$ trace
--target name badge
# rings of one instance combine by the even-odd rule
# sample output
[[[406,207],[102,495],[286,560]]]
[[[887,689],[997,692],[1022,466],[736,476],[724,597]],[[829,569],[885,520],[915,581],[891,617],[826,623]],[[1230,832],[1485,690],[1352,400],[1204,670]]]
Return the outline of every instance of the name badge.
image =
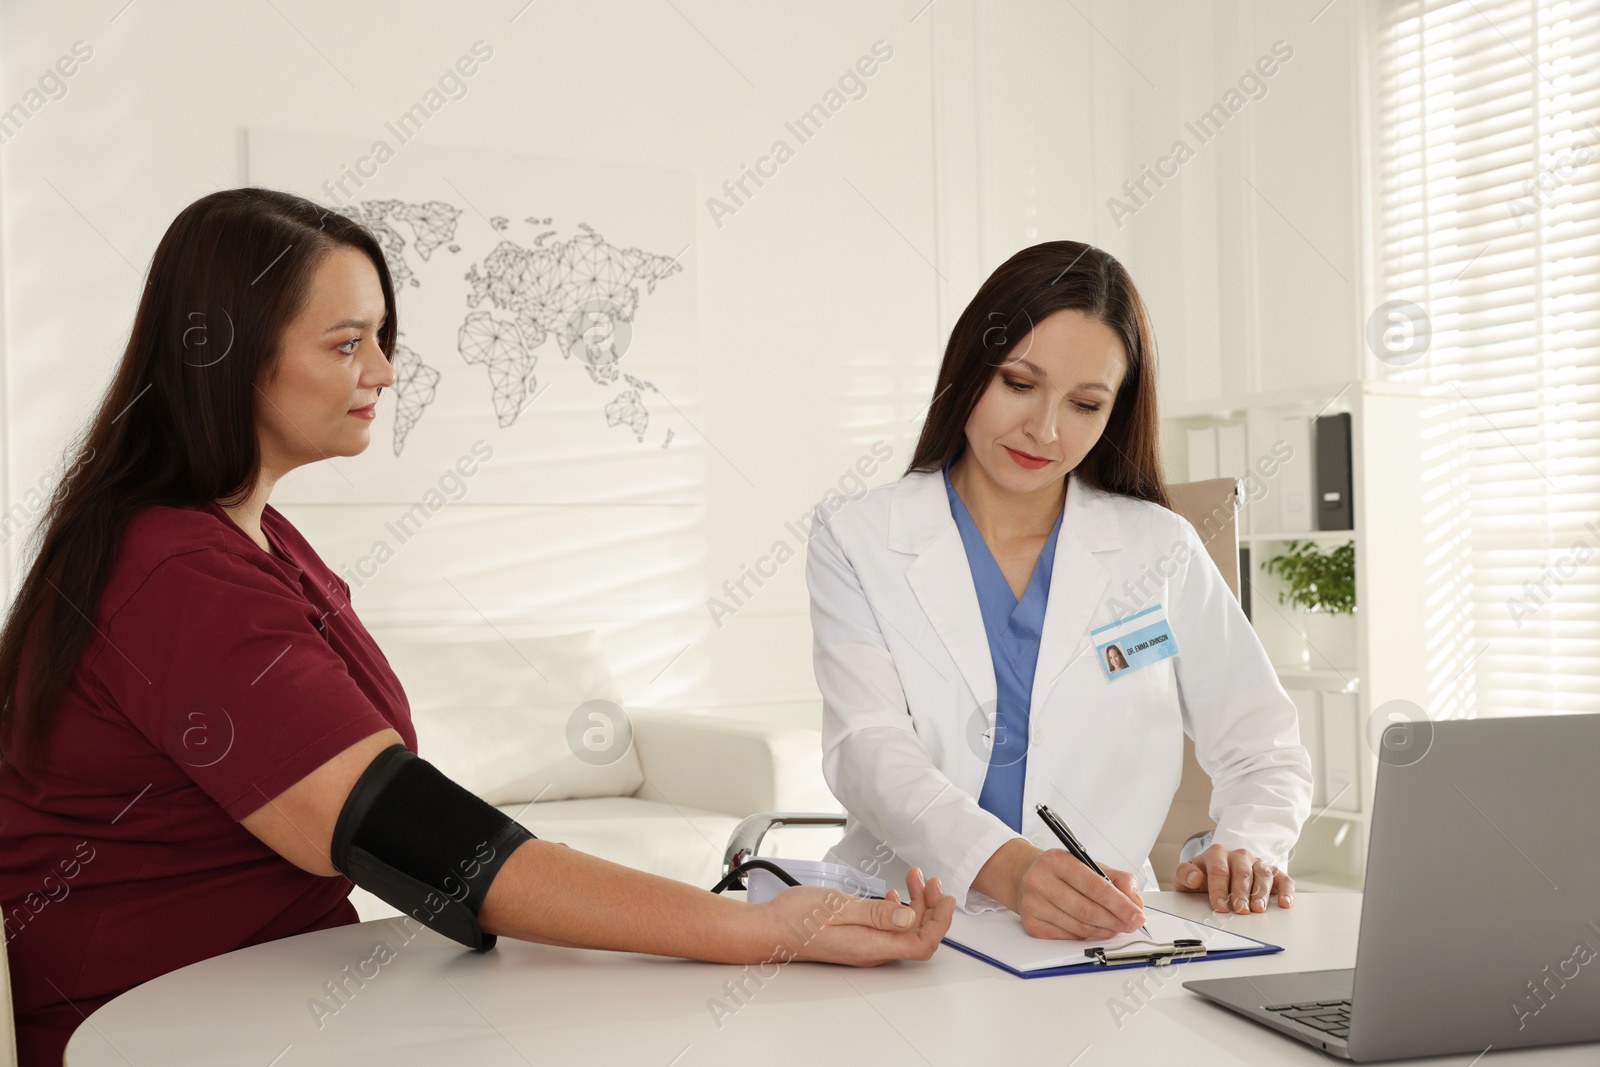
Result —
[[[1115,680],[1141,668],[1177,655],[1179,650],[1167,622],[1163,605],[1157,605],[1098,628],[1090,632],[1102,671],[1109,680]]]

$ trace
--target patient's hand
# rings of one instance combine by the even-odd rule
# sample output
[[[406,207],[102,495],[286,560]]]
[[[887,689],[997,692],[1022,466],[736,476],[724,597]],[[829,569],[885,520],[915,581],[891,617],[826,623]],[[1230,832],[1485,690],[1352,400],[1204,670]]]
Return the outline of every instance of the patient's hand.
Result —
[[[769,910],[773,943],[779,950],[775,957],[780,963],[793,959],[871,966],[898,959],[929,959],[948,930],[953,916],[954,899],[941,893],[938,878],[924,882],[920,870],[913,868],[908,874],[909,907],[901,903],[900,893],[891,889],[886,900],[871,900],[820,887],[791,887],[764,904],[752,906]]]

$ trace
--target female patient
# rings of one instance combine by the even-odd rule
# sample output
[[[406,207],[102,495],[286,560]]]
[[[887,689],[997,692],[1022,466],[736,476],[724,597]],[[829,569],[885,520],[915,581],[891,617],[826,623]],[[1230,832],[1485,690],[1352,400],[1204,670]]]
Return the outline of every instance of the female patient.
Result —
[[[364,452],[381,387],[393,384],[397,319],[390,274],[374,236],[347,218],[288,194],[247,187],[204,196],[176,217],[155,252],[127,348],[80,452],[40,523],[39,549],[0,635],[0,886],[23,1065],[59,1064],[68,1035],[85,1016],[119,993],[165,972],[245,946],[356,921],[348,881],[333,864],[341,813],[353,789],[376,789],[368,769],[406,765],[408,788],[447,798],[480,827],[496,814],[410,756],[416,741],[402,687],[349,604],[349,589],[268,500],[277,479],[303,464]],[[862,965],[931,955],[949,924],[954,903],[912,871],[908,903],[827,899],[821,889],[792,889],[765,905],[748,905],[539,840],[516,838],[476,901],[480,931],[558,945],[626,950],[733,963],[798,958]],[[383,839],[414,842],[422,831],[384,798],[358,819],[373,851]],[[484,857],[464,824],[434,828],[444,854]]]
[[[1140,926],[1142,889],[1157,887],[1148,857],[1179,783],[1185,733],[1213,782],[1214,843],[1171,873],[1180,890],[1208,893],[1215,909],[1246,913],[1292,902],[1293,883],[1281,866],[1309,811],[1312,779],[1294,708],[1253,631],[1191,524],[1170,510],[1158,457],[1155,348],[1143,305],[1123,267],[1103,250],[1060,240],[1019,251],[985,282],[953,328],[918,445],[905,476],[850,503],[819,507],[807,559],[816,676],[824,701],[824,773],[851,820],[832,858],[886,871],[884,855],[937,868],[967,911],[1009,907],[1035,937],[1103,939]],[[1053,809],[1108,872],[1115,888],[1059,846],[1035,810],[1042,803]]]

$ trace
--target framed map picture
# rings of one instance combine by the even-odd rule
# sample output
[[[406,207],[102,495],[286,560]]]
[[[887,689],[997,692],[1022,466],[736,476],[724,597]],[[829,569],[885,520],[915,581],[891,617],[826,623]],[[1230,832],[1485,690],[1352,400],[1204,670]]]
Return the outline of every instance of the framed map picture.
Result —
[[[424,132],[386,126],[374,137],[345,137],[253,129],[248,132],[249,183],[293,192],[361,221],[380,241],[395,285],[400,337],[393,360],[397,382],[381,396],[370,448],[358,457],[338,457],[293,471],[276,488],[273,499],[287,503],[404,503],[421,500],[446,470],[470,456],[474,502],[509,504],[702,503],[703,469],[695,367],[694,178],[688,174],[424,144]]]

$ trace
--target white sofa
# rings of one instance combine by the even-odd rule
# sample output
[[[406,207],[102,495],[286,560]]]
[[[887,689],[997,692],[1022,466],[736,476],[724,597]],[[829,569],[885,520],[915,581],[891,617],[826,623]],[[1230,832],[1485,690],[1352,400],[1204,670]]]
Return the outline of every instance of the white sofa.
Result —
[[[373,628],[374,636],[406,690],[418,736],[418,751],[453,779],[511,815],[537,836],[625,865],[708,888],[720,878],[723,850],[737,822],[751,813],[780,810],[839,811],[820,773],[820,735],[814,730],[771,726],[708,712],[626,709],[594,632],[535,637],[505,637],[485,626],[481,632],[439,631],[430,634]],[[820,856],[830,842],[816,831],[790,831],[794,841],[768,842],[766,854]],[[398,914],[388,905],[357,887],[351,898],[363,920]]]

